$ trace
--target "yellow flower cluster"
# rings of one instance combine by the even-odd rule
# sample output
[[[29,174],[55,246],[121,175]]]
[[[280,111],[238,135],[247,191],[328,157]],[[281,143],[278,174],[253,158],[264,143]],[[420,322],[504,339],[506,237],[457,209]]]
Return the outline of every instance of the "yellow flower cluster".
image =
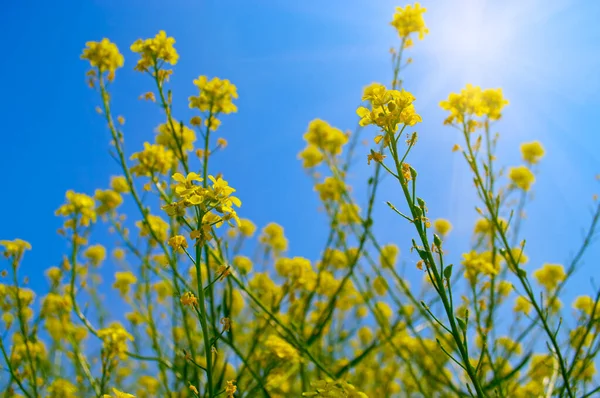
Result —
[[[535,271],[533,275],[537,279],[538,283],[544,287],[548,291],[552,291],[557,287],[559,283],[565,280],[566,274],[562,265],[558,264],[544,264],[543,267]]]
[[[298,351],[289,343],[287,341],[276,335],[272,334],[268,338],[264,344],[266,351],[278,359],[287,363],[297,363],[300,361],[300,357]]]
[[[266,245],[270,248],[277,254],[286,251],[288,247],[288,241],[284,234],[284,230],[283,227],[275,223],[268,223],[263,229],[259,239],[260,242]]]
[[[131,285],[137,283],[137,278],[130,272],[115,272],[115,281],[113,285],[114,288],[119,290],[121,296],[125,296],[129,293]]]
[[[174,65],[177,63],[179,56],[173,45],[176,40],[172,37],[167,37],[166,32],[162,30],[153,38],[149,38],[144,40],[140,39],[136,40],[131,46],[131,51],[140,54],[141,58],[135,66],[135,70],[142,71],[149,71],[151,67],[157,68],[164,63],[168,63]]]
[[[198,206],[206,212],[205,216],[208,226],[215,224],[218,225],[224,221],[236,220],[239,226],[240,221],[233,206],[240,207],[242,202],[236,197],[230,195],[237,190],[228,185],[228,182],[219,177],[216,178],[211,175],[207,176],[212,183],[212,186],[206,188],[200,185],[194,183],[204,181],[197,173],[191,172],[184,176],[180,173],[175,173],[172,177],[176,182],[174,189],[176,194],[181,200],[162,207],[170,215],[182,215],[182,209],[193,206]],[[209,214],[212,209],[223,215],[222,217]]]
[[[246,275],[252,270],[253,264],[251,259],[245,256],[239,255],[238,255],[233,258],[232,263],[235,268],[243,275]]]
[[[194,131],[181,123],[174,123],[174,132],[170,123],[163,123],[158,126],[157,129],[156,143],[165,147],[175,153],[179,153],[179,151],[186,152],[192,151],[194,148],[194,143],[196,140],[196,135]]]
[[[340,205],[338,216],[338,222],[343,225],[347,225],[360,223],[361,220],[360,215],[360,210],[359,206],[355,204],[344,203]]]
[[[524,191],[529,191],[530,187],[535,181],[535,177],[531,170],[525,166],[517,166],[509,169],[509,178],[514,185]]]
[[[342,147],[348,142],[348,136],[340,130],[332,126],[326,122],[320,119],[315,119],[310,122],[307,131],[303,137],[307,144],[306,148],[298,154],[299,158],[303,160],[305,168],[312,168],[318,165],[327,157],[338,155],[342,152]]]
[[[441,219],[436,219],[433,223],[434,228],[440,235],[444,236],[448,234],[452,229],[452,224],[446,219],[439,218]]]
[[[176,235],[168,239],[168,245],[172,247],[175,251],[183,252],[188,246],[188,245],[187,241],[185,237],[181,235]]]
[[[111,179],[110,184],[110,188],[114,191],[121,194],[129,192],[129,186],[127,182],[127,179],[123,176],[112,176]]]
[[[324,181],[315,185],[314,189],[319,193],[321,200],[325,201],[329,201],[338,202],[341,198],[346,189],[345,184],[340,180],[334,177],[326,177]]]
[[[130,160],[135,160],[138,162],[131,169],[131,174],[138,176],[146,176],[150,177],[159,174],[165,174],[175,165],[176,161],[173,151],[162,145],[155,145],[145,142],[143,151],[132,154]]]
[[[35,341],[29,340],[25,342],[21,334],[13,334],[13,350],[11,354],[10,361],[14,366],[18,366],[30,356],[35,359],[41,361],[47,357],[47,349],[43,342],[39,339]]]
[[[69,217],[64,224],[65,228],[74,228],[78,226],[87,226],[96,221],[97,217],[95,202],[93,198],[85,194],[79,193],[69,190],[66,194],[66,203],[60,206],[55,213],[58,216]]]
[[[116,69],[122,67],[124,63],[124,57],[119,51],[117,46],[108,39],[105,38],[98,42],[91,41],[86,43],[86,47],[83,51],[80,59],[87,59],[90,63],[91,67],[96,68],[102,73],[105,72],[109,72],[109,79],[112,80]]]
[[[383,268],[389,267],[387,268],[394,268],[397,261],[397,257],[399,254],[399,249],[396,245],[392,244],[387,245],[383,246],[380,252],[380,257],[379,262]]]
[[[534,164],[538,163],[540,159],[544,156],[545,152],[544,148],[539,141],[532,141],[534,142],[525,143],[521,144],[520,148],[523,160],[530,164]]]
[[[121,205],[123,200],[122,196],[117,192],[113,190],[101,190],[99,189],[95,191],[94,197],[99,203],[96,209],[97,215],[103,215],[111,212]]]
[[[222,113],[227,114],[237,112],[237,107],[232,101],[238,98],[237,90],[236,86],[226,79],[213,78],[209,81],[207,76],[200,76],[192,82],[199,90],[198,96],[189,96],[189,108],[193,109],[197,109],[203,112],[208,112],[209,116],[205,121],[205,125],[211,130],[215,130],[220,126],[220,121],[215,116]]]
[[[496,263],[492,263],[492,253],[488,251],[480,253],[473,251],[462,254],[463,258],[462,263],[465,267],[465,277],[473,282],[479,273],[490,276],[498,274],[500,267],[500,256],[496,256]]]
[[[400,251],[398,246],[381,241],[369,219],[363,219],[349,181],[353,181],[352,161],[360,150],[359,138],[348,133],[316,118],[303,134],[306,146],[299,156],[311,175],[327,219],[326,241],[319,258],[284,257],[289,245],[282,225],[266,224],[255,241],[257,225],[236,215],[241,202],[221,174],[211,173],[214,152],[225,149],[227,140],[209,135],[221,124],[217,117],[237,111],[237,87],[227,80],[202,76],[193,81],[197,89],[187,105],[194,111],[186,125],[173,119],[173,93],[164,86],[179,59],[174,39],[161,30],[155,37],[137,40],[130,48],[137,54],[135,70],[153,75],[154,90],[139,97],[157,103],[164,113],[155,135],[126,163],[123,150],[125,118],[111,108],[112,78],[124,61],[116,46],[106,39],[88,43],[81,57],[90,62],[89,84],[98,84],[105,116],[115,115],[115,124],[108,122],[115,157],[122,170],[92,196],[68,191],[65,203],[55,212],[67,221],[58,234],[74,240],[63,262],[44,271],[50,286],[38,302],[24,269],[16,266],[31,245],[23,240],[0,241],[0,251],[12,266],[0,270],[0,278],[12,281],[0,286],[0,322],[5,333],[0,343],[8,395],[59,398],[86,396],[117,398],[247,396],[349,398],[404,396],[457,396],[468,386],[474,397],[492,393],[519,398],[547,395],[552,382],[555,394],[574,396],[594,388],[596,329],[600,309],[592,296],[578,296],[572,304],[576,325],[558,333],[550,327],[564,315],[556,289],[569,276],[561,264],[546,264],[534,273],[523,272],[525,240],[515,245],[521,215],[509,195],[530,190],[535,180],[533,171],[546,152],[538,141],[521,144],[522,166],[507,170],[508,188],[497,183],[505,169],[494,166],[498,135],[488,135],[490,123],[500,119],[506,103],[501,90],[469,85],[440,104],[450,115],[445,121],[472,133],[485,126],[486,135],[466,139],[466,159],[474,174],[479,203],[473,242],[458,261],[465,278],[454,283],[451,264],[458,254],[439,246],[454,227],[443,217],[430,223],[426,204],[420,195],[427,176],[417,178],[413,126],[422,121],[410,92],[374,83],[364,89],[362,106],[357,109],[361,126],[377,125],[376,148],[368,148],[367,160],[377,170],[367,184],[374,217],[381,201],[373,199],[384,172],[399,180],[405,203],[389,204],[408,226],[417,230],[406,261],[427,272],[425,285],[417,292],[397,268]],[[400,48],[392,50],[393,87],[402,87],[403,51],[428,33],[423,16],[427,10],[417,3],[397,8],[391,23],[400,37]],[[104,313],[103,262],[115,273],[110,282],[122,313]],[[492,314],[511,299],[514,326],[502,337],[500,320]],[[88,243],[102,236],[104,227],[116,239],[109,259],[104,245]],[[547,329],[550,348],[534,344],[539,335],[526,325]],[[123,205],[127,192],[138,216],[131,218]],[[473,343],[463,356],[450,356],[472,336]],[[158,202],[166,214],[155,215],[150,211]],[[506,232],[508,221],[497,217],[510,214],[512,229]],[[533,291],[527,274],[542,286]],[[92,357],[99,342],[103,345],[98,359]],[[194,148],[200,133],[206,147]],[[106,223],[90,228],[99,215]],[[407,145],[404,151],[397,147],[401,137]],[[128,327],[110,321],[125,318]],[[138,226],[138,235],[130,233],[131,224]],[[556,362],[563,348],[564,365]],[[227,221],[232,228],[217,229]],[[135,349],[127,349],[135,337]]]
[[[303,288],[311,291],[314,287],[317,276],[312,267],[310,260],[302,257],[294,257],[292,258],[279,258],[275,263],[275,268],[278,274],[285,278],[290,286],[294,288]]]
[[[97,266],[101,264],[105,260],[106,256],[106,249],[104,246],[97,244],[99,245],[91,245],[84,251],[83,256],[89,260],[93,266]]]
[[[162,242],[167,240],[168,232],[169,228],[169,224],[159,216],[150,214],[147,217],[147,222],[141,221],[137,221],[136,225],[140,230],[140,236],[144,237],[148,236],[151,237],[155,237],[157,241]]]
[[[444,124],[464,123],[468,123],[469,131],[473,131],[479,124],[472,118],[477,117],[483,117],[491,121],[500,119],[503,107],[509,103],[503,96],[501,88],[483,90],[478,86],[467,85],[460,93],[450,93],[448,99],[440,102],[440,108],[451,112]]]
[[[526,298],[522,296],[518,296],[515,300],[515,304],[512,310],[516,313],[520,313],[529,314],[532,308],[532,305],[530,301]]]
[[[184,306],[195,306],[198,304],[198,300],[195,295],[191,292],[187,291],[189,292],[186,292],[181,296],[180,301]]]
[[[116,322],[106,328],[98,330],[98,337],[103,341],[103,354],[110,358],[118,356],[124,359],[124,355],[127,350],[127,341],[133,341],[134,339],[124,328],[120,323]]]
[[[4,246],[4,255],[7,257],[13,257],[18,260],[21,258],[25,250],[31,250],[31,245],[29,242],[19,239],[15,239],[11,241],[7,240],[0,240],[0,246]]]
[[[245,219],[240,219],[240,223],[239,227],[238,227],[241,234],[246,237],[252,237],[254,234],[256,230],[256,226],[251,220]]]
[[[362,106],[357,109],[358,116],[361,117],[359,124],[363,126],[374,124],[390,134],[397,131],[399,125],[405,125],[412,126],[422,121],[421,117],[417,114],[413,104],[415,97],[407,91],[389,90],[383,85],[378,83],[373,83],[365,88],[362,99],[364,101],[368,101],[370,105],[370,109]]]
[[[418,2],[413,5],[408,5],[404,7],[397,7],[391,24],[397,31],[401,38],[406,39],[410,36],[411,33],[417,33],[421,41],[428,32],[423,16],[427,9],[422,7]]]
[[[78,392],[76,386],[67,380],[59,378],[52,382],[48,389],[49,398],[76,398]]]
[[[600,305],[596,305],[592,297],[588,296],[578,296],[573,304],[573,308],[582,311],[585,315],[591,316],[594,311],[595,317],[600,319]]]

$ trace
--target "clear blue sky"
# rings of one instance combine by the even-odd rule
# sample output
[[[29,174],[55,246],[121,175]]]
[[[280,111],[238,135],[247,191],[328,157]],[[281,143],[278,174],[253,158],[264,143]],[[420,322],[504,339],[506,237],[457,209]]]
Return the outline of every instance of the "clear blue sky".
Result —
[[[260,227],[272,220],[282,223],[291,242],[290,254],[316,258],[324,242],[324,217],[314,215],[319,202],[296,156],[303,145],[302,136],[310,120],[321,117],[341,129],[353,129],[357,121],[355,112],[363,87],[373,81],[390,82],[389,47],[398,44],[389,22],[398,3],[390,1],[205,1],[199,0],[7,1],[0,6],[0,22],[4,36],[0,106],[1,115],[0,176],[3,188],[0,197],[0,239],[26,238],[35,249],[27,255],[22,271],[31,277],[31,288],[43,290],[42,270],[58,263],[67,246],[55,232],[62,222],[53,215],[68,189],[92,194],[95,188],[108,186],[109,177],[119,171],[107,152],[109,137],[101,119],[94,111],[99,96],[85,85],[86,63],[78,59],[86,41],[107,37],[117,43],[127,60],[113,87],[114,110],[127,118],[125,133],[129,154],[154,138],[154,127],[163,121],[159,109],[136,98],[152,87],[148,78],[132,71],[135,60],[128,47],[136,38],[153,36],[161,28],[176,39],[181,58],[172,80],[177,118],[188,120],[187,97],[195,92],[191,80],[202,74],[230,79],[239,89],[239,113],[223,117],[221,133],[231,144],[215,161],[213,171],[222,171],[243,201],[241,216],[253,219]],[[501,87],[511,102],[497,128],[502,134],[499,157],[506,166],[519,164],[518,143],[540,138],[547,150],[535,188],[537,206],[530,209],[524,232],[528,239],[529,267],[546,262],[565,263],[579,244],[582,228],[587,225],[592,194],[600,190],[593,176],[600,171],[600,126],[600,1],[534,1],[527,2],[423,1],[430,34],[410,52],[415,61],[405,74],[406,88],[417,96],[416,108],[425,120],[417,129],[421,139],[411,161],[421,173],[421,195],[428,201],[431,218],[448,217],[456,226],[449,240],[449,255],[457,257],[467,248],[475,216],[473,188],[463,161],[449,150],[459,137],[455,131],[442,125],[444,114],[438,107],[439,101],[468,82],[486,87]],[[412,278],[418,279],[413,258],[406,256],[412,231],[389,211],[383,200],[401,203],[396,190],[386,185],[377,204],[377,231],[383,242],[394,241],[400,244]],[[600,254],[598,245],[587,255],[585,267],[568,290],[568,297],[591,289],[590,277],[600,277],[596,261]],[[353,171],[359,198],[369,169],[364,162]]]

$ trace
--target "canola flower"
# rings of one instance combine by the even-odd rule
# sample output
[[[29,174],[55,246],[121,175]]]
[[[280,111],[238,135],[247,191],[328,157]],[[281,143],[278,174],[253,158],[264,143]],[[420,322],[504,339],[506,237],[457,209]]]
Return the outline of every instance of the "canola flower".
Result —
[[[111,152],[121,170],[92,194],[69,191],[55,214],[65,220],[58,233],[68,241],[66,256],[42,272],[49,285],[44,293],[32,290],[28,280],[30,243],[22,239],[0,240],[0,249],[9,267],[0,268],[0,318],[6,338],[0,339],[2,377],[10,397],[210,397],[317,397],[552,396],[575,397],[597,393],[596,361],[600,294],[584,292],[568,304],[561,293],[579,264],[542,264],[528,248],[520,228],[524,209],[531,202],[539,164],[546,154],[542,143],[534,141],[519,146],[524,165],[507,169],[495,155],[499,135],[493,135],[508,102],[500,88],[486,89],[470,84],[439,104],[447,113],[445,122],[461,131],[463,141],[452,148],[467,161],[478,199],[471,242],[459,253],[445,243],[454,226],[448,219],[432,219],[421,187],[430,179],[414,156],[420,143],[415,129],[427,116],[416,112],[417,95],[404,90],[400,73],[413,61],[402,56],[428,34],[426,9],[418,3],[396,8],[391,24],[399,40],[392,53],[392,86],[375,82],[364,89],[357,123],[367,131],[347,132],[316,117],[302,135],[307,146],[297,155],[314,182],[314,189],[327,230],[320,254],[303,257],[286,233],[288,226],[270,222],[256,224],[243,216],[237,190],[215,168],[213,155],[227,156],[228,140],[214,135],[227,132],[224,116],[238,111],[238,88],[226,78],[201,76],[189,83],[196,91],[186,103],[193,113],[187,123],[177,119],[169,81],[181,61],[175,39],[162,31],[150,38],[136,40],[130,48],[137,58],[134,69],[150,77],[153,85],[138,97],[162,115],[153,140],[127,153],[124,144],[135,119],[117,114],[110,99],[116,70],[124,65],[124,57],[109,39],[87,43],[81,58],[89,62],[88,84],[100,92],[100,112],[108,129]],[[391,222],[409,226],[383,242],[375,227],[382,214]],[[366,160],[369,175],[365,190],[355,189],[354,158]],[[389,177],[397,193],[387,202],[378,186]],[[598,208],[581,250],[587,249],[600,215]],[[422,276],[424,286],[411,286],[405,273]],[[453,238],[464,238],[464,220],[457,220]],[[362,148],[357,142],[372,129],[374,133]],[[313,239],[320,234],[304,230],[302,239]],[[574,312],[571,323],[563,306]],[[547,345],[536,344],[542,335]]]

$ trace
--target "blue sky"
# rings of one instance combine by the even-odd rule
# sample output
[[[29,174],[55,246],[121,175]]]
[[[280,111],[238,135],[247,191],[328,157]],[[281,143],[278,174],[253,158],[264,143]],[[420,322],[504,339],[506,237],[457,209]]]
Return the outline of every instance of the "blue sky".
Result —
[[[85,85],[86,63],[78,59],[86,41],[108,37],[117,44],[127,59],[112,88],[115,112],[126,117],[125,135],[128,152],[138,151],[144,141],[154,140],[154,127],[163,121],[159,108],[136,98],[152,88],[150,79],[133,71],[135,60],[128,47],[136,38],[153,36],[161,28],[174,38],[181,57],[172,80],[177,118],[188,120],[187,97],[195,93],[192,80],[202,74],[230,79],[239,89],[238,114],[224,116],[220,135],[229,140],[229,147],[215,158],[213,171],[222,171],[244,202],[240,214],[262,226],[271,220],[282,223],[290,240],[290,254],[317,258],[326,234],[324,218],[314,213],[319,203],[296,155],[303,145],[302,136],[311,120],[319,117],[344,130],[356,127],[356,110],[364,86],[374,81],[391,81],[389,47],[398,45],[396,35],[388,24],[398,3],[387,1],[278,1],[230,2],[173,0],[63,1],[4,2],[0,8],[0,21],[7,44],[3,47],[1,112],[0,178],[4,186],[0,200],[0,239],[22,238],[31,242],[34,250],[27,254],[22,271],[31,277],[30,287],[44,289],[41,271],[59,262],[67,246],[55,232],[62,222],[53,215],[68,189],[92,194],[97,187],[107,187],[110,176],[119,172],[108,152],[109,133],[94,109],[100,97]],[[593,177],[600,172],[599,136],[600,88],[600,1],[530,1],[483,2],[481,1],[422,1],[430,34],[409,53],[415,60],[405,73],[405,87],[417,97],[416,107],[425,121],[416,128],[421,138],[411,160],[421,175],[421,195],[428,202],[431,218],[446,217],[456,226],[448,242],[449,254],[457,259],[468,246],[475,214],[473,186],[463,161],[449,150],[460,139],[455,131],[442,125],[444,114],[438,107],[439,101],[469,82],[486,87],[502,87],[509,102],[504,119],[495,126],[502,134],[499,155],[503,165],[519,165],[518,143],[540,139],[547,150],[535,188],[535,201],[523,231],[528,238],[529,268],[546,262],[565,263],[579,243],[582,230],[588,223],[592,194],[600,190]],[[397,242],[407,255],[412,230],[391,214],[384,201],[401,202],[396,188],[385,183],[376,210],[378,234],[383,242]],[[567,291],[567,297],[591,291],[590,278],[598,274],[599,246],[595,246],[587,255],[585,265]],[[364,198],[364,186],[369,170],[362,162],[353,172],[357,195]],[[415,259],[404,255],[410,279],[422,279],[413,266]],[[369,148],[359,147],[365,160]]]

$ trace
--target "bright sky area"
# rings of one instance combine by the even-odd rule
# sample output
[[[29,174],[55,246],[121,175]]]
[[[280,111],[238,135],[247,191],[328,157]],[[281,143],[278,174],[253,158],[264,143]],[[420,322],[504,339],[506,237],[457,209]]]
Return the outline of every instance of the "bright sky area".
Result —
[[[389,83],[391,76],[389,48],[398,44],[395,32],[388,24],[398,3],[390,1],[247,1],[227,2],[190,0],[66,1],[5,1],[0,7],[0,21],[5,39],[0,104],[2,119],[0,154],[0,220],[0,239],[22,238],[31,242],[34,250],[26,255],[21,274],[31,276],[30,287],[40,292],[46,288],[42,270],[59,262],[68,245],[56,232],[63,222],[53,215],[68,189],[92,194],[97,187],[107,188],[110,176],[118,174],[118,167],[108,154],[109,133],[94,109],[100,97],[84,83],[88,65],[78,58],[86,41],[110,37],[126,56],[125,68],[119,70],[112,89],[115,112],[126,116],[125,137],[129,154],[154,138],[154,128],[164,119],[157,107],[136,98],[153,87],[149,78],[133,71],[135,57],[128,49],[134,40],[155,35],[161,28],[174,37],[181,57],[172,80],[177,118],[190,119],[186,98],[196,92],[191,80],[202,74],[230,79],[239,89],[239,113],[225,116],[219,135],[230,141],[227,150],[215,157],[213,172],[222,171],[243,202],[240,215],[251,219],[261,227],[271,220],[282,224],[290,241],[290,254],[316,259],[323,245],[326,231],[324,215],[317,215],[318,200],[296,154],[303,146],[302,136],[311,120],[319,117],[344,130],[356,127],[356,110],[364,86],[374,81]],[[594,177],[600,170],[598,119],[600,104],[600,2],[596,1],[422,1],[430,34],[409,51],[415,62],[404,73],[405,87],[417,97],[416,108],[425,121],[416,127],[420,141],[410,160],[419,172],[421,196],[427,201],[431,218],[446,217],[455,225],[448,241],[448,254],[456,263],[469,245],[475,215],[475,197],[469,173],[459,155],[450,150],[459,140],[458,132],[442,125],[444,114],[437,103],[469,82],[484,87],[502,87],[510,103],[494,129],[501,132],[499,155],[501,165],[520,165],[518,144],[535,139],[542,141],[548,154],[542,162],[524,229],[531,270],[545,262],[567,263],[580,243],[583,231],[589,222],[593,193],[600,191]],[[402,248],[410,280],[422,279],[407,250],[413,230],[387,208],[385,200],[402,204],[397,187],[385,183],[376,206],[376,231],[382,243],[395,242]],[[566,299],[593,291],[591,279],[598,276],[599,245],[588,251],[584,265],[566,291]],[[360,163],[352,173],[355,190],[364,207],[368,147],[359,147]],[[115,239],[101,234],[92,239],[109,245]],[[375,130],[364,133],[371,143]],[[108,267],[106,279],[112,281]]]

